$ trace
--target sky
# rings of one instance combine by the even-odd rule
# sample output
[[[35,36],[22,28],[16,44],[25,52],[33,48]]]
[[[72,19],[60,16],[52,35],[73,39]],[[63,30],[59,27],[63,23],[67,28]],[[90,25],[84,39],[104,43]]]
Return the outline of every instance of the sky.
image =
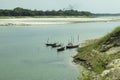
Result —
[[[120,13],[120,0],[0,0],[0,9],[14,9],[16,7],[20,7],[35,10],[33,9],[42,10],[52,10],[67,9],[71,8],[81,11],[89,11],[93,13]]]

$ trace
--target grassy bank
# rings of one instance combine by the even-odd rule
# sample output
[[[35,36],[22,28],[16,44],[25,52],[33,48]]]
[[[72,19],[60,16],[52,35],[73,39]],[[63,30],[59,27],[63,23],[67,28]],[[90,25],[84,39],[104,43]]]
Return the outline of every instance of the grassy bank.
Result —
[[[113,66],[110,67],[109,65],[112,61],[113,62],[115,61],[113,60],[120,59],[120,49],[119,51],[120,43],[120,27],[118,27],[110,33],[103,37],[97,40],[89,42],[90,43],[85,46],[78,49],[78,53],[75,57],[74,55],[74,62],[84,66],[84,67],[88,69],[89,72],[87,74],[86,73],[82,79],[83,80],[105,80],[103,79],[108,80],[117,80],[113,78],[110,77],[114,77],[112,76],[116,74],[114,72],[113,74],[110,70],[109,73],[105,74],[104,73],[105,70],[109,70],[113,68]],[[111,76],[107,74],[112,74]],[[117,76],[116,76],[117,78],[119,77]],[[111,54],[110,52],[111,50]],[[101,76],[102,75],[104,76]]]

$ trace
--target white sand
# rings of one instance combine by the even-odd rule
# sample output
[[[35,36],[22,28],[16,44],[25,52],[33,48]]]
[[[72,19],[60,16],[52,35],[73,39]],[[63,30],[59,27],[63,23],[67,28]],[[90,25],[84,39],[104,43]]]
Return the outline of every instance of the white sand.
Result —
[[[57,24],[65,24],[74,23],[89,22],[105,22],[112,21],[116,21],[120,20],[120,19],[116,18],[117,19],[109,18],[12,18],[10,19],[0,19],[0,25],[6,26],[13,25],[21,25],[19,26],[26,25],[42,25]]]

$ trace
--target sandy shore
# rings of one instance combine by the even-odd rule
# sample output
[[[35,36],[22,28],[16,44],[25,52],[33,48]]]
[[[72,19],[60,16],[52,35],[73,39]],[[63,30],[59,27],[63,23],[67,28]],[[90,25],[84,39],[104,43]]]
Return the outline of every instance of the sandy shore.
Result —
[[[119,17],[119,19],[117,18],[13,18],[11,19],[0,19],[0,25],[2,26],[17,25],[21,26],[28,25],[48,25],[52,24],[50,25],[55,24],[65,24],[76,23],[91,22],[104,22],[115,21],[119,21],[120,19]]]

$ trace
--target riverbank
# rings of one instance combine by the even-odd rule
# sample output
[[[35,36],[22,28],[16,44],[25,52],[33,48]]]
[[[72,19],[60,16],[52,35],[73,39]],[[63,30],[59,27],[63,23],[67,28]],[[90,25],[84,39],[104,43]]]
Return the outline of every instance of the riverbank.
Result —
[[[18,25],[19,26],[23,26],[38,25],[47,25],[60,24],[64,24],[79,23],[94,22],[105,22],[116,21],[120,21],[120,18],[78,18],[80,17],[76,18],[71,18],[73,17],[67,18],[69,17],[65,18],[34,18],[30,17],[20,18],[11,17],[7,18],[1,18],[0,21],[0,25],[3,26],[10,26],[8,25],[13,26]]]
[[[88,71],[88,72],[84,74],[82,78],[79,80],[119,80],[120,78],[120,50],[120,27],[117,28],[113,31],[105,36],[99,39],[95,40],[89,41],[89,45],[87,42],[86,46],[84,46],[78,49],[78,53],[75,57],[74,55],[74,62],[78,64],[83,65]]]

